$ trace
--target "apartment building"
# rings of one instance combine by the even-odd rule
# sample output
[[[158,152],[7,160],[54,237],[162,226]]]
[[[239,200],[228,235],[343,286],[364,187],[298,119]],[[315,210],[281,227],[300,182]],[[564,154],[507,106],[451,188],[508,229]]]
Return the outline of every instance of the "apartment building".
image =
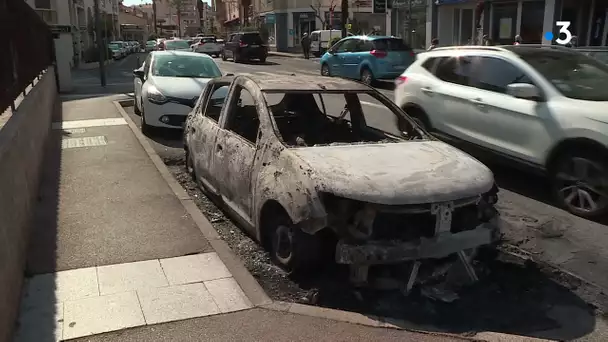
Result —
[[[176,8],[171,0],[156,0],[156,5],[157,21],[166,27],[176,27],[175,33],[170,28],[170,32],[177,34],[181,31],[182,36],[193,36],[200,32],[201,25],[199,12],[197,4],[197,0],[183,0],[181,3],[181,8]]]
[[[75,66],[82,62],[83,55],[85,50],[94,45],[94,33],[91,28],[94,23],[94,19],[93,0],[25,0],[43,19],[48,24],[52,27],[61,32],[59,44],[62,44],[62,56],[67,55],[71,66]],[[113,38],[120,36],[118,18],[118,0],[100,0],[100,9],[102,16],[102,22],[105,18],[105,26],[109,32],[108,37]]]
[[[148,38],[149,34],[153,31],[153,22],[152,15],[148,15],[148,13],[137,6],[125,6],[119,3],[119,21],[121,30],[121,39],[129,41],[138,41],[143,44]]]

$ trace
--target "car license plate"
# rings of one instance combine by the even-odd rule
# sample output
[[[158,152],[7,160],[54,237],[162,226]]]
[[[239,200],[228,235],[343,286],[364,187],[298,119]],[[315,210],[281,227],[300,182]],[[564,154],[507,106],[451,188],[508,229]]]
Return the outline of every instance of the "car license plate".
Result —
[[[259,45],[251,45],[251,47],[259,47]]]

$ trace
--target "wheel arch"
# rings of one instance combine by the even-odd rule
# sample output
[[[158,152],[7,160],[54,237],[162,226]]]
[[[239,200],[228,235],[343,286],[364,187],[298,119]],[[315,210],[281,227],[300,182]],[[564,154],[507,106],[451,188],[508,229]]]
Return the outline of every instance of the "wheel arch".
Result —
[[[415,103],[411,102],[407,102],[401,106],[401,110],[402,108],[409,116],[408,110],[411,111],[415,111],[422,115],[422,119],[424,120],[426,125],[429,126],[426,128],[432,128],[433,126],[429,116],[425,110],[419,105]]]
[[[553,167],[559,156],[568,151],[572,150],[581,149],[587,151],[591,150],[608,155],[608,147],[603,145],[595,140],[587,138],[578,137],[576,138],[570,138],[564,139],[558,142],[549,152],[545,160],[545,167],[548,172],[552,167]]]
[[[259,236],[258,238],[264,248],[270,247],[271,242],[270,239],[271,238],[268,230],[269,224],[274,216],[280,213],[289,216],[287,211],[282,204],[278,201],[274,199],[269,199],[264,202],[261,208],[259,216],[258,231]]]

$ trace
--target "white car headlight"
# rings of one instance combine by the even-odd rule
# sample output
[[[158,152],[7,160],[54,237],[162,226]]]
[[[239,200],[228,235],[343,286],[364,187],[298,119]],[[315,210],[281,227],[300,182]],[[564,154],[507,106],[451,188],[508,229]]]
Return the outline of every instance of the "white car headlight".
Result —
[[[167,102],[167,98],[154,86],[149,86],[148,91],[148,100],[152,103],[161,105]]]

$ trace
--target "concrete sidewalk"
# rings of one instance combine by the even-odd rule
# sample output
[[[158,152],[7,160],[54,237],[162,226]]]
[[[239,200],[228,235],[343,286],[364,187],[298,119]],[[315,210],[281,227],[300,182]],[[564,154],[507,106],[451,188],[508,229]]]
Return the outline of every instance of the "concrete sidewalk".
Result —
[[[112,100],[118,97],[99,97],[63,102],[61,111],[54,117],[50,141],[46,153],[36,212],[31,229],[30,249],[16,334],[16,341],[58,341],[80,338],[84,341],[223,341],[227,340],[254,341],[274,340],[279,341],[313,340],[328,341],[414,340],[419,341],[451,341],[468,339],[449,335],[425,334],[393,329],[381,329],[379,323],[361,315],[353,322],[376,326],[370,327],[340,321],[340,311],[312,308],[325,314],[312,313],[310,307],[270,302],[250,275],[221,240],[185,192],[172,177],[134,124]]]

